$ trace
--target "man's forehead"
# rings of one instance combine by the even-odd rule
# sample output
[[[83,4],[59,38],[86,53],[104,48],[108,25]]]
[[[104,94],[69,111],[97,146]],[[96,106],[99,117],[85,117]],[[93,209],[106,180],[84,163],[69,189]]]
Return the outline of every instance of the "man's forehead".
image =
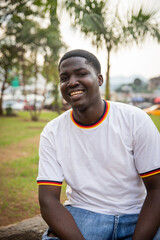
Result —
[[[65,68],[66,70],[70,68],[77,70],[88,68],[91,65],[87,63],[87,59],[86,59],[82,57],[71,57],[69,58],[68,58],[62,61],[61,65],[60,66],[60,72],[64,70]]]

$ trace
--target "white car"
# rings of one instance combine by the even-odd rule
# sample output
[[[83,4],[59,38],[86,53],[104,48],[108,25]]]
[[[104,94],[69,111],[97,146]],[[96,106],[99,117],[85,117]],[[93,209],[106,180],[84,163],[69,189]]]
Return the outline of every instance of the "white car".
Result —
[[[24,110],[25,102],[23,101],[7,100],[3,101],[2,105],[2,109],[6,110],[7,108],[11,108],[12,110],[21,111],[19,110]]]

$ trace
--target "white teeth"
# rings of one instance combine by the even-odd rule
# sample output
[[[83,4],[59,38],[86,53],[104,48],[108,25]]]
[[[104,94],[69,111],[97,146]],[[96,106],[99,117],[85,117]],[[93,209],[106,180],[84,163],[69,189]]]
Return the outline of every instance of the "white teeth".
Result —
[[[81,91],[71,92],[70,95],[73,96],[78,94],[82,94],[84,92],[80,90]]]

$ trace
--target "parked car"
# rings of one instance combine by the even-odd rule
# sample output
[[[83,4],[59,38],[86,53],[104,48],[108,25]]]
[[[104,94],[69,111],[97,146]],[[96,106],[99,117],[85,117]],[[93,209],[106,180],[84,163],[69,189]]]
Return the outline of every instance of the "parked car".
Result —
[[[4,102],[3,100],[2,107],[4,110],[5,110],[9,108],[11,108],[13,110],[17,111],[24,110],[25,102],[23,101],[9,100],[5,100]]]
[[[34,108],[34,101],[30,100],[32,101],[27,101],[24,107],[24,110],[34,110],[35,106]],[[42,102],[40,101],[36,101],[36,108],[37,110],[41,109]]]
[[[160,104],[155,104],[157,105],[154,105],[148,108],[144,109],[144,110],[147,114],[160,116]]]

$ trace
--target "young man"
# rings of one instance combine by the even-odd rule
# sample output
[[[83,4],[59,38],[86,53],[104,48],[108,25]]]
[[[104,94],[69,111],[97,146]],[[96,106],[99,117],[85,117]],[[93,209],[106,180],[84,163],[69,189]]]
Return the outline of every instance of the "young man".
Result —
[[[160,134],[148,115],[141,110],[135,107],[120,103],[111,102],[102,100],[100,95],[99,88],[103,82],[100,64],[96,57],[92,54],[83,50],[74,50],[65,54],[61,59],[59,64],[60,88],[64,99],[71,105],[72,109],[67,111],[57,118],[48,123],[41,134],[39,170],[37,181],[39,185],[39,199],[42,216],[49,226],[49,229],[43,235],[43,240],[51,239],[72,240],[111,240],[115,239],[134,240],[160,240],[160,234],[158,230],[160,226]],[[61,186],[64,178],[67,184],[67,189],[66,191],[68,199],[64,207],[60,202],[60,198]]]

